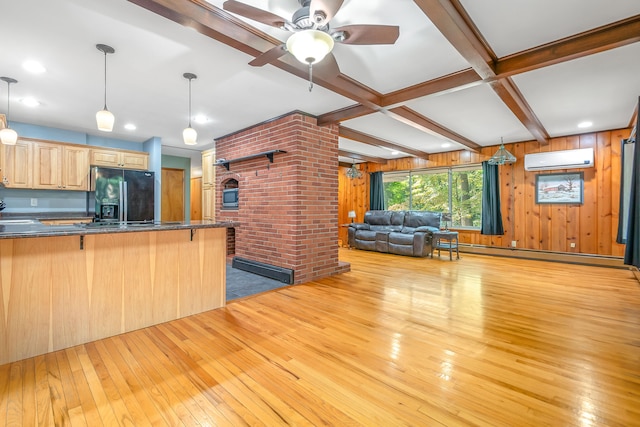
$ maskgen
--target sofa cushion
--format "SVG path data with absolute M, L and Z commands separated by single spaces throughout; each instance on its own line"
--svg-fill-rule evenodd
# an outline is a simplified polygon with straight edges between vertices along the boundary
M 356 230 L 355 238 L 360 241 L 375 241 L 376 239 L 376 231 L 370 230 L 358 230 L 357 232 Z
M 441 212 L 423 211 L 409 211 L 405 213 L 404 226 L 407 227 L 416 228 L 422 226 L 428 226 L 433 227 L 436 229 L 440 228 Z
M 390 244 L 401 245 L 413 245 L 414 236 L 413 234 L 399 233 L 394 232 L 389 234 L 389 242 Z
M 411 227 L 403 227 L 401 231 L 402 233 L 411 234 L 415 233 L 416 232 L 434 232 L 439 231 L 439 229 L 435 227 L 429 226 L 420 226 L 415 228 Z
M 397 231 L 401 231 L 402 227 L 401 225 L 371 225 L 369 229 L 375 231 L 390 232 Z
M 377 226 L 382 226 L 391 225 L 391 218 L 393 212 L 389 211 L 367 211 L 364 218 L 364 222 L 370 225 Z

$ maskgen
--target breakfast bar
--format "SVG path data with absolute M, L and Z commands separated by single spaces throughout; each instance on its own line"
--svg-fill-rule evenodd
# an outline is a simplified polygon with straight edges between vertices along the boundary
M 238 225 L 232 222 L 211 222 L 207 221 L 135 224 L 114 224 L 110 226 L 93 226 L 89 224 L 46 225 L 35 220 L 0 220 L 0 365 L 172 320 L 225 306 L 226 228 Z

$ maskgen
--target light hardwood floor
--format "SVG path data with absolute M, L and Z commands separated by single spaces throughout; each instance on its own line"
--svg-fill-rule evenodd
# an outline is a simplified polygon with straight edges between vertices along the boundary
M 0 367 L 0 424 L 9 426 L 54 425 L 243 425 L 492 426 L 640 426 L 640 287 L 630 271 L 466 254 L 460 260 L 412 258 L 341 249 L 340 258 L 351 263 L 351 273 L 231 302 L 228 307 Z

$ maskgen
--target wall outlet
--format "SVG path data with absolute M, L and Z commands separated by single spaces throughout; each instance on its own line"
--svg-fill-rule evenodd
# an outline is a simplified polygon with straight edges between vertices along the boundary
M 517 242 L 518 241 L 514 240 L 511 242 L 511 246 L 513 247 L 516 247 L 517 246 Z
M 575 248 L 576 247 L 576 243 L 575 242 L 571 242 L 570 245 L 571 248 Z
M 36 198 L 31 198 L 30 203 L 31 206 L 34 207 L 38 206 L 38 199 Z

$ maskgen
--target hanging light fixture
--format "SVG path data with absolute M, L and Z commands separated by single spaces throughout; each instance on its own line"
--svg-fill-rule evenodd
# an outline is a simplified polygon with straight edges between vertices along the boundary
M 309 70 L 309 83 L 310 81 L 309 92 L 313 87 L 313 65 L 321 61 L 326 55 L 330 53 L 334 45 L 334 41 L 330 34 L 323 31 L 314 29 L 308 29 L 296 32 L 289 37 L 286 43 L 287 50 L 295 56 L 302 64 L 308 64 Z
M 488 161 L 489 164 L 496 165 L 501 165 L 515 163 L 517 159 L 515 156 L 506 150 L 503 143 L 503 139 L 501 137 L 501 144 L 498 150 Z
M 353 163 L 351 167 L 346 171 L 346 176 L 351 179 L 357 179 L 362 177 L 362 172 L 357 168 L 355 163 Z
M 9 77 L 0 77 L 0 80 L 7 82 L 7 112 L 6 119 L 7 123 L 5 128 L 0 131 L 0 137 L 2 144 L 9 145 L 15 145 L 17 141 L 18 136 L 16 131 L 9 128 L 10 106 L 10 84 L 17 83 L 17 80 Z
M 188 127 L 183 130 L 183 140 L 186 145 L 197 145 L 197 132 L 191 126 L 191 81 L 197 78 L 196 74 L 190 73 L 184 73 L 183 77 L 189 80 L 189 116 Z
M 116 51 L 112 47 L 104 44 L 97 44 L 96 48 L 104 54 L 104 106 L 103 110 L 97 112 L 96 115 L 97 126 L 99 130 L 107 132 L 111 132 L 112 131 L 115 119 L 113 114 L 107 109 L 107 60 L 106 58 L 107 54 L 112 54 Z

